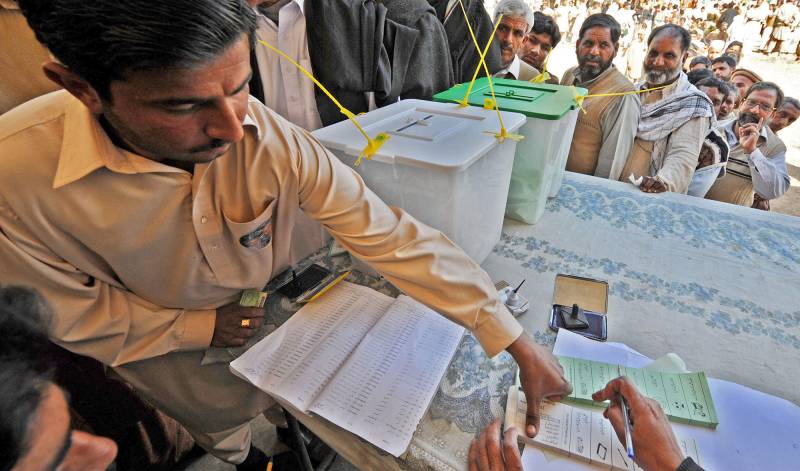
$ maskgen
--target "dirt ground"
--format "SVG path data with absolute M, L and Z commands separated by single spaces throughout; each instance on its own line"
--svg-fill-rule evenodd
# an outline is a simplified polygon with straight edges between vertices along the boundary
M 750 53 L 744 57 L 741 66 L 758 72 L 764 79 L 778 83 L 783 89 L 786 95 L 800 98 L 800 63 L 794 62 L 794 56 L 787 55 L 768 57 L 760 54 Z M 800 217 L 800 121 L 781 131 L 779 135 L 787 145 L 787 165 L 791 180 L 791 188 L 784 196 L 771 202 L 772 211 Z M 566 70 L 576 64 L 574 44 L 562 40 L 555 50 L 548 64 L 550 70 L 561 77 Z

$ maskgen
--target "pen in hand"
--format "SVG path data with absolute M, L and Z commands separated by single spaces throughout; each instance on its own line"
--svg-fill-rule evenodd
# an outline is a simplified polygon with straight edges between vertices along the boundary
M 630 413 L 628 404 L 626 399 L 620 393 L 621 408 L 622 412 L 625 431 L 625 435 L 626 449 L 628 456 L 632 459 L 634 459 L 634 452 L 633 448 L 631 430 Z M 622 376 L 621 368 L 619 364 L 617 367 L 619 376 Z

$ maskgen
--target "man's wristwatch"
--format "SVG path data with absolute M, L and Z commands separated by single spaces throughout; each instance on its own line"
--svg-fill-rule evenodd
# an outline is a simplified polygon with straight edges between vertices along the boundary
M 703 468 L 696 464 L 691 458 L 687 457 L 678 467 L 675 471 L 704 471 Z

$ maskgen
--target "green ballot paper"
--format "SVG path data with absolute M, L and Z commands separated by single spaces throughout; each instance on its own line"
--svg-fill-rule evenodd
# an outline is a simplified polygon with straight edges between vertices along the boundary
M 658 402 L 668 417 L 675 422 L 698 425 L 715 429 L 719 422 L 711 396 L 706 376 L 704 372 L 682 373 L 669 373 L 636 368 L 620 367 L 622 374 L 630 379 L 644 395 Z M 611 380 L 618 377 L 618 365 L 561 356 L 557 357 L 564 369 L 564 374 L 573 386 L 573 393 L 563 400 L 571 402 L 599 406 L 604 406 L 603 403 L 593 401 L 591 397 L 592 393 L 601 389 Z

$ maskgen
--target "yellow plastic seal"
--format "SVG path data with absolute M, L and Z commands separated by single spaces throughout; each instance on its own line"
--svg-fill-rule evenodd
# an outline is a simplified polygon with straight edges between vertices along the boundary
M 366 145 L 355 162 L 355 166 L 361 165 L 362 158 L 370 159 L 390 137 L 387 133 L 380 133 L 373 138 L 370 137 L 356 119 L 355 115 L 341 104 L 310 72 L 283 52 L 270 44 L 260 39 L 256 39 L 259 43 L 278 54 L 296 67 L 319 87 L 339 109 L 341 113 L 347 117 L 367 141 Z

